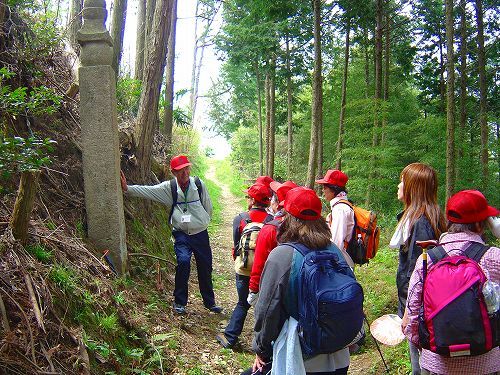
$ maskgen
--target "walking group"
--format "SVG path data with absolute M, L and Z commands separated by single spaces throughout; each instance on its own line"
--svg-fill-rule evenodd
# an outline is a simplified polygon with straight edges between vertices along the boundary
M 256 356 L 252 367 L 242 374 L 276 374 L 283 375 L 348 374 L 350 356 L 364 341 L 363 289 L 354 276 L 355 265 L 365 263 L 376 255 L 379 237 L 375 214 L 352 204 L 347 193 L 348 176 L 340 170 L 328 170 L 324 177 L 317 180 L 330 211 L 326 217 L 322 216 L 322 202 L 314 190 L 298 185 L 292 181 L 278 182 L 266 176 L 259 177 L 246 191 L 248 209 L 234 217 L 232 252 L 238 301 L 224 330 L 215 337 L 220 346 L 228 349 L 237 346 L 248 312 L 252 306 L 255 320 L 252 347 Z M 500 372 L 499 327 L 500 279 L 500 248 L 485 245 L 483 234 L 489 225 L 495 236 L 500 237 L 498 221 L 499 210 L 489 205 L 483 194 L 476 190 L 462 190 L 449 199 L 443 214 L 437 200 L 437 176 L 434 168 L 422 163 L 412 163 L 402 170 L 396 196 L 404 205 L 388 247 L 399 250 L 399 261 L 396 277 L 399 316 L 402 320 L 402 331 L 408 339 L 412 374 L 494 374 Z M 151 199 L 169 207 L 175 253 L 177 258 L 173 309 L 178 314 L 186 314 L 191 255 L 195 257 L 200 290 L 205 308 L 219 314 L 223 309 L 216 305 L 212 282 L 212 256 L 207 229 L 212 211 L 212 204 L 204 182 L 190 175 L 191 164 L 185 155 L 173 157 L 170 164 L 174 179 L 152 186 L 128 185 L 122 172 L 121 185 L 126 195 Z

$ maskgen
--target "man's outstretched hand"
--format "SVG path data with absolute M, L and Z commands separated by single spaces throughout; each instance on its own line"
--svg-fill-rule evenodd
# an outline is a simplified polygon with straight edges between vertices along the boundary
M 122 191 L 127 191 L 128 189 L 128 187 L 125 175 L 124 175 L 123 171 L 120 171 L 120 180 Z

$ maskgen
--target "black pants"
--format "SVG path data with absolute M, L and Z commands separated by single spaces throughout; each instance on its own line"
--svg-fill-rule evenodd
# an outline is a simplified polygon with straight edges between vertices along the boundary
M 269 375 L 271 374 L 272 362 L 268 362 L 263 368 L 262 371 L 260 371 L 252 372 L 251 368 L 240 374 L 243 375 Z M 345 367 L 332 372 L 307 372 L 306 375 L 347 375 L 348 371 L 348 367 Z

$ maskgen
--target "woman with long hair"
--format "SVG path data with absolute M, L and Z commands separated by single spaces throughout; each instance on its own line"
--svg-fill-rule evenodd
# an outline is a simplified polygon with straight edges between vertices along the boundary
M 437 188 L 438 184 L 436 171 L 431 167 L 422 163 L 412 163 L 405 167 L 400 175 L 400 182 L 398 186 L 397 197 L 404 205 L 404 210 L 398 217 L 398 224 L 390 242 L 390 248 L 399 248 L 399 261 L 396 280 L 398 295 L 398 315 L 402 318 L 404 313 L 408 292 L 409 281 L 417 260 L 422 252 L 422 248 L 416 245 L 416 241 L 437 239 L 445 229 L 445 220 L 437 201 Z M 412 365 L 412 374 L 420 374 L 419 357 L 418 349 L 410 342 L 410 357 Z
M 287 193 L 284 204 L 285 214 L 277 237 L 279 245 L 270 253 L 264 268 L 260 283 L 259 298 L 255 307 L 255 318 L 254 337 L 252 346 L 256 356 L 252 369 L 247 370 L 243 374 L 269 374 L 272 366 L 277 366 L 273 371 L 280 373 L 279 367 L 284 365 L 274 357 L 275 364 L 272 363 L 273 348 L 284 325 L 291 315 L 290 308 L 287 303 L 287 298 L 293 299 L 287 291 L 290 285 L 294 285 L 290 278 L 290 272 L 293 264 L 294 248 L 290 243 L 298 243 L 305 246 L 311 251 L 323 250 L 332 246 L 330 229 L 321 215 L 322 205 L 320 200 L 313 190 L 303 187 L 297 187 Z M 349 348 L 344 348 L 333 353 L 321 354 L 302 360 L 302 356 L 294 356 L 293 361 L 299 361 L 299 367 L 304 368 L 307 375 L 319 374 L 330 375 L 341 375 L 346 374 L 349 366 Z M 343 264 L 348 268 L 347 263 L 342 259 Z M 285 364 L 289 368 L 290 362 Z M 292 307 L 295 302 L 290 302 Z M 338 249 L 338 255 L 342 256 Z

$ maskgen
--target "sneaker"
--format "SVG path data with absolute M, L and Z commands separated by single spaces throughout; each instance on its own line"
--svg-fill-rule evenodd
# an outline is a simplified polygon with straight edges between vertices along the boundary
M 230 349 L 233 348 L 234 344 L 231 344 L 227 339 L 224 333 L 219 333 L 215 338 L 222 347 L 226 349 Z
M 174 303 L 174 307 L 173 308 L 176 313 L 180 315 L 186 314 L 186 307 L 180 304 Z
M 222 312 L 223 310 L 224 309 L 220 306 L 214 305 L 210 307 L 208 307 L 206 308 L 210 311 L 218 314 Z

